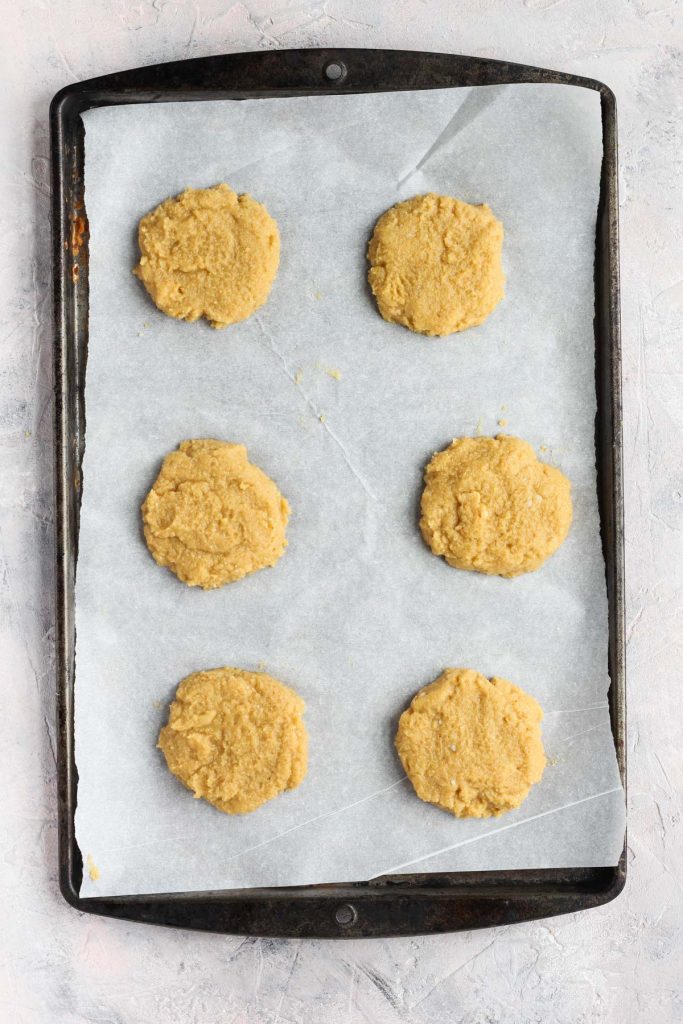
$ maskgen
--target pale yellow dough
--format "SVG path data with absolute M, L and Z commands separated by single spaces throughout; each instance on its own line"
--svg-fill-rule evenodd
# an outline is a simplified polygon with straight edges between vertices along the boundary
M 368 279 L 383 319 L 403 325 L 416 332 L 434 336 L 445 336 L 482 323 L 503 298 L 505 280 L 501 263 L 503 228 L 486 204 L 475 206 L 451 197 L 428 193 L 397 204 L 378 219 L 368 250 L 368 258 L 371 264 Z
M 472 669 L 445 669 L 438 679 L 418 692 L 400 719 L 396 739 L 397 752 L 418 796 L 460 817 L 483 817 L 496 816 L 519 806 L 527 796 L 532 785 L 540 781 L 546 762 L 541 735 L 542 709 L 532 697 L 508 681 L 495 677 L 490 680 Z
M 169 568 L 186 584 L 207 589 L 219 587 L 265 567 L 273 566 L 283 554 L 287 545 L 285 533 L 289 514 L 289 505 L 272 480 L 260 469 L 248 461 L 247 450 L 243 445 L 208 439 L 187 440 L 165 458 L 158 476 L 142 507 L 144 534 L 149 550 L 158 563 Z
M 203 798 L 223 812 L 230 814 L 249 813 L 284 791 L 298 787 L 307 771 L 307 733 L 303 720 L 304 702 L 295 692 L 267 674 L 232 668 L 222 668 L 191 674 L 180 683 L 170 709 L 168 723 L 161 730 L 157 746 L 163 751 L 169 769 L 198 798 Z
M 535 570 L 558 549 L 566 537 L 572 521 L 572 505 L 569 482 L 560 470 L 539 461 L 532 447 L 526 441 L 500 434 L 496 437 L 467 437 L 454 440 L 449 447 L 433 456 L 425 471 L 425 486 L 422 497 L 420 527 L 424 539 L 435 555 L 443 556 L 452 567 L 510 577 Z
M 204 316 L 216 329 L 243 320 L 262 306 L 269 294 L 278 269 L 280 250 L 280 240 L 277 225 L 264 206 L 246 194 L 238 195 L 225 183 L 206 189 L 187 189 L 181 195 L 167 199 L 140 221 L 138 237 L 141 256 L 134 272 L 143 283 L 158 308 L 170 316 L 192 322 Z

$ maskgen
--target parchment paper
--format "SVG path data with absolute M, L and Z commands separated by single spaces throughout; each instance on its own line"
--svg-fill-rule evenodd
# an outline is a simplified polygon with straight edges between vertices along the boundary
M 100 872 L 99 881 L 85 877 L 82 894 L 115 894 L 357 880 L 392 872 L 614 865 L 623 842 L 624 804 L 607 711 L 607 615 L 594 466 L 593 253 L 601 151 L 599 96 L 572 87 L 527 85 L 380 95 L 99 108 L 86 114 L 86 208 L 90 225 L 90 333 L 86 393 L 87 428 L 77 585 L 76 754 L 78 773 L 77 841 Z M 453 570 L 426 549 L 417 527 L 422 471 L 431 454 L 460 435 L 498 432 L 500 419 L 572 479 L 576 517 L 567 542 L 540 571 L 511 581 Z M 392 748 L 397 718 L 415 692 L 448 666 L 467 666 L 511 679 L 535 696 L 545 710 L 544 738 L 550 764 L 522 808 L 499 819 L 461 821 L 417 799 Z M 306 702 L 311 764 L 304 785 L 245 817 L 228 817 L 192 797 L 168 771 L 155 742 L 177 682 L 194 670 L 227 665 L 266 670 L 298 690 Z M 167 452 L 191 436 L 241 441 L 292 504 L 288 551 L 277 566 L 212 593 L 189 589 L 152 561 L 141 536 L 139 507 Z M 283 262 L 269 301 L 252 319 L 223 331 L 173 321 L 157 311 L 134 276 L 137 219 L 170 194 L 223 181 L 262 200 L 281 226 Z M 505 225 L 506 298 L 484 326 L 444 339 L 426 339 L 380 320 L 366 285 L 365 247 L 377 216 L 400 199 L 431 190 L 489 204 Z

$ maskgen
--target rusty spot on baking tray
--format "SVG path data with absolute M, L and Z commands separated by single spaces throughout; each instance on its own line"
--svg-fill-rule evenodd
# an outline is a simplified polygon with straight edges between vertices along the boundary
M 84 242 L 84 237 L 87 227 L 87 223 L 85 217 L 80 215 L 72 215 L 71 242 L 71 250 L 74 258 L 78 257 L 81 248 Z

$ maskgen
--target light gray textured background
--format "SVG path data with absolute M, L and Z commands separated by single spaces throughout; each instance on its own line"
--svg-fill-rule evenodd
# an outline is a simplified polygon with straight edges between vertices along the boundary
M 679 818 L 683 771 L 680 699 L 683 484 L 681 469 L 683 289 L 680 166 L 682 11 L 668 0 L 462 0 L 328 0 L 324 3 L 301 0 L 17 0 L 2 5 L 0 120 L 3 248 L 0 288 L 0 637 L 2 673 L 0 727 L 2 937 L 0 941 L 0 1021 L 60 1024 L 172 1024 L 176 1022 L 318 1024 L 462 1021 L 468 1024 L 683 1021 L 683 848 Z M 52 412 L 47 105 L 54 92 L 68 82 L 145 63 L 245 49 L 299 45 L 385 46 L 470 53 L 553 67 L 603 79 L 615 90 L 619 104 L 628 595 L 629 745 L 629 883 L 619 901 L 594 912 L 506 929 L 421 939 L 349 942 L 289 942 L 208 936 L 110 922 L 76 914 L 61 901 L 56 883 L 52 565 Z

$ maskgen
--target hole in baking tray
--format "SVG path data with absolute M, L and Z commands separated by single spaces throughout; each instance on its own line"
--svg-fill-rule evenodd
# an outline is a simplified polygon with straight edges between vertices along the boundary
M 347 74 L 347 70 L 344 64 L 340 62 L 332 62 L 325 67 L 324 73 L 328 81 L 338 83 L 344 80 Z
M 348 926 L 356 922 L 358 916 L 355 908 L 350 904 L 341 904 L 337 909 L 335 913 L 335 921 L 341 926 Z

